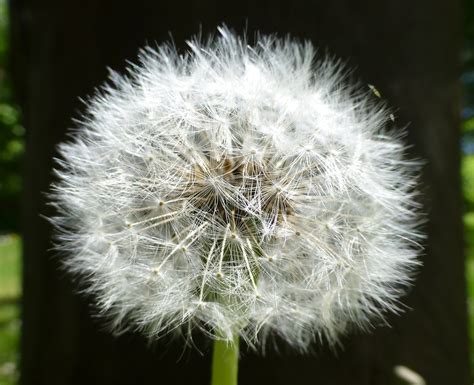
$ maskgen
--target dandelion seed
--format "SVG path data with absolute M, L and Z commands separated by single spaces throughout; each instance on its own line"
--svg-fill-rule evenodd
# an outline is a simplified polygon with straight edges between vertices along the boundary
M 57 248 L 66 252 L 65 263 L 69 270 L 83 278 L 85 290 L 94 295 L 102 312 L 108 314 L 117 329 L 138 328 L 152 338 L 183 325 L 187 331 L 196 326 L 213 337 L 231 342 L 234 331 L 254 347 L 274 331 L 293 346 L 304 350 L 317 336 L 333 343 L 352 326 L 367 327 L 390 311 L 400 311 L 398 300 L 410 278 L 419 250 L 418 209 L 415 203 L 418 163 L 407 159 L 401 133 L 385 127 L 393 115 L 381 104 L 375 103 L 360 86 L 347 85 L 342 67 L 328 58 L 316 59 L 311 44 L 260 36 L 254 47 L 222 27 L 219 36 L 206 42 L 193 40 L 187 54 L 178 54 L 171 45 L 141 51 L 140 64 L 130 68 L 128 77 L 112 73 L 110 82 L 88 103 L 87 113 L 71 141 L 61 145 L 52 199 L 58 213 L 52 220 L 57 227 Z M 378 98 L 381 94 L 370 84 L 370 88 Z
M 373 94 L 379 98 L 381 98 L 381 93 L 379 91 L 374 85 L 368 84 L 368 86 L 373 93 Z

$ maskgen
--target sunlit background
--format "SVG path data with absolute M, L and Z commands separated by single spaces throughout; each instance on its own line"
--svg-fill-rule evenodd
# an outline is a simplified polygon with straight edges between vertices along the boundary
M 466 14 L 465 37 L 465 42 L 464 51 L 462 56 L 463 72 L 461 76 L 461 80 L 463 87 L 463 104 L 461 114 L 463 122 L 462 127 L 463 132 L 461 144 L 462 156 L 462 164 L 461 168 L 463 185 L 464 203 L 464 219 L 466 251 L 466 271 L 468 287 L 468 302 L 470 341 L 471 376 L 474 378 L 474 5 L 471 0 L 468 5 Z
M 19 112 L 17 108 L 12 102 L 11 86 L 8 74 L 8 15 L 7 4 L 6 0 L 0 0 L 0 233 L 0 385 L 7 385 L 16 384 L 18 377 L 20 314 L 19 304 L 20 296 L 20 273 L 21 239 L 19 235 L 19 203 L 21 191 L 21 162 L 23 151 L 23 140 L 24 130 L 19 121 Z
M 21 187 L 21 163 L 23 151 L 24 130 L 20 122 L 20 112 L 13 102 L 8 66 L 8 16 L 7 1 L 0 0 L 0 385 L 11 385 L 16 383 L 19 376 L 18 370 L 19 350 L 20 312 L 19 305 L 21 293 L 20 275 L 21 271 L 21 242 L 19 222 Z M 468 283 L 468 306 L 470 317 L 471 352 L 474 352 L 474 6 L 468 3 L 465 25 L 465 46 L 462 56 L 463 69 L 460 79 L 463 86 L 464 100 L 461 112 L 463 136 L 460 144 L 462 152 L 462 164 L 461 169 L 463 185 L 465 208 L 464 218 L 466 247 L 466 271 Z M 474 373 L 474 354 L 471 354 L 471 372 Z

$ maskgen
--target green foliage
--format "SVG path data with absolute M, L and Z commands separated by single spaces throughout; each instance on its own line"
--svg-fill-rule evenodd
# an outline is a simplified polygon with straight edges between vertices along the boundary
M 21 161 L 24 150 L 24 130 L 20 123 L 20 115 L 19 110 L 16 106 L 12 104 L 12 90 L 10 80 L 8 74 L 8 18 L 7 5 L 5 0 L 0 0 L 0 230 L 18 230 L 19 216 L 19 198 L 21 190 Z
M 474 375 L 474 154 L 465 154 L 462 159 L 461 168 L 462 184 L 465 207 L 464 223 L 466 246 L 466 276 L 467 280 L 468 308 L 469 320 L 471 363 L 471 370 Z M 474 117 L 465 121 L 463 125 L 464 136 L 464 140 L 473 140 L 465 136 L 474 133 Z
M 12 90 L 7 68 L 8 60 L 8 12 L 6 0 L 0 0 L 0 230 L 10 230 L 18 228 L 19 196 L 21 188 L 20 166 L 24 148 L 24 128 L 19 124 L 20 116 L 18 108 L 12 104 Z M 19 314 L 20 280 L 20 254 L 21 242 L 18 236 L 1 236 L 0 241 L 0 385 L 15 385 L 18 376 L 17 363 L 20 325 Z
M 470 212 L 474 211 L 474 155 L 465 155 L 462 160 L 461 172 L 463 184 L 463 192 L 465 203 L 466 212 L 470 213 Z
M 3 236 L 0 240 L 0 385 L 11 385 L 15 384 L 18 376 L 18 351 L 20 325 L 18 304 L 20 295 L 21 241 L 18 236 Z
M 10 235 L 6 236 L 2 236 L 0 242 L 0 298 L 17 298 L 20 294 L 19 278 L 20 274 L 20 263 L 21 245 L 20 238 L 15 235 Z
M 466 268 L 467 286 L 469 322 L 470 340 L 470 348 L 471 372 L 474 372 L 474 301 L 474 212 L 470 212 L 464 215 L 464 219 L 466 244 Z

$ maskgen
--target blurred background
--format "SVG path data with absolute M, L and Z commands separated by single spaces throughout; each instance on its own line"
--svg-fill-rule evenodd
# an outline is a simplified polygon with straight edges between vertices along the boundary
M 209 346 L 198 338 L 199 351 L 181 348 L 180 341 L 165 340 L 149 347 L 139 335 L 127 334 L 114 339 L 91 314 L 89 303 L 74 293 L 71 280 L 58 269 L 59 262 L 50 251 L 51 226 L 40 216 L 52 214 L 44 195 L 52 179 L 51 169 L 56 144 L 64 139 L 73 118 L 81 114 L 79 98 L 88 96 L 106 78 L 106 66 L 122 71 L 127 59 L 134 60 L 141 45 L 168 40 L 170 31 L 179 48 L 193 33 L 214 31 L 222 21 L 239 31 L 287 34 L 310 40 L 317 46 L 343 59 L 363 82 L 375 85 L 390 105 L 397 107 L 396 119 L 400 127 L 407 127 L 412 154 L 426 160 L 423 176 L 423 203 L 428 213 L 426 250 L 416 284 L 403 301 L 409 307 L 404 315 L 390 318 L 390 326 L 378 325 L 373 333 L 348 336 L 336 354 L 316 345 L 313 353 L 303 356 L 285 350 L 260 357 L 243 349 L 240 373 L 241 384 L 271 384 L 384 385 L 421 382 L 403 382 L 394 368 L 401 365 L 420 374 L 428 385 L 468 385 L 474 380 L 474 1 L 444 0 L 369 0 L 257 1 L 221 2 L 210 0 L 174 1 L 50 0 L 0 0 L 0 385 L 151 384 L 206 384 L 209 380 Z

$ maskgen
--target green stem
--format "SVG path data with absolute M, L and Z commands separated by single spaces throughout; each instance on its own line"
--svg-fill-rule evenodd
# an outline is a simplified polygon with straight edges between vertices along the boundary
M 215 340 L 213 349 L 212 376 L 211 385 L 237 385 L 239 352 L 239 334 L 234 334 L 233 340 L 231 343 L 221 340 Z

